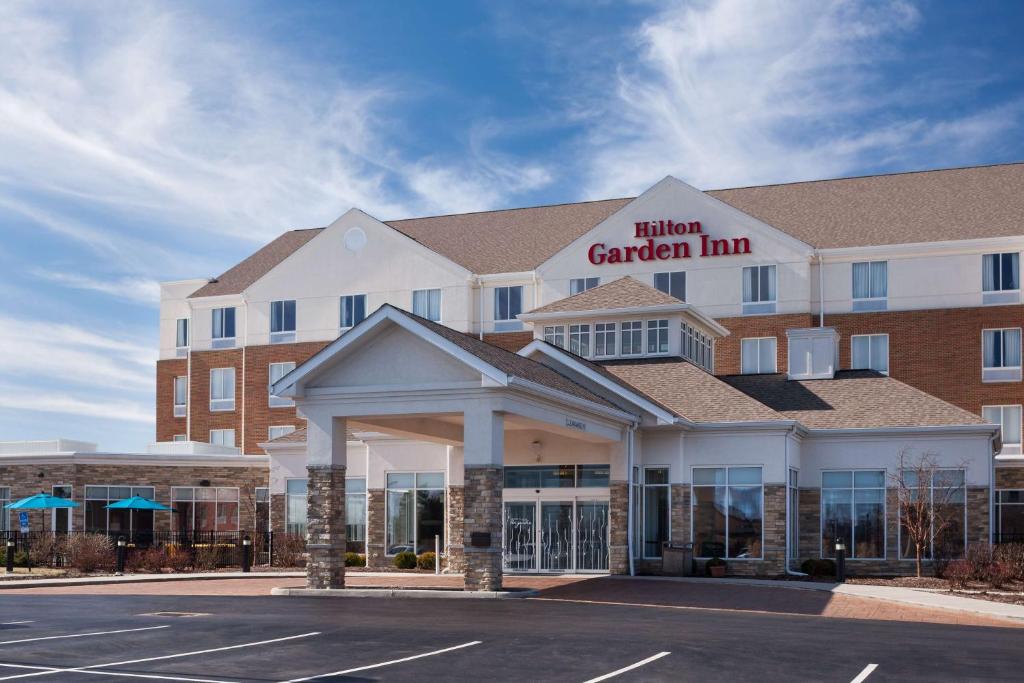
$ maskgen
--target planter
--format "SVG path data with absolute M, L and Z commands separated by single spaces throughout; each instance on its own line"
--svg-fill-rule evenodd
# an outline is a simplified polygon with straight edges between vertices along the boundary
M 726 571 L 726 567 L 723 565 L 713 565 L 708 568 L 711 577 L 716 578 L 721 578 L 725 576 Z

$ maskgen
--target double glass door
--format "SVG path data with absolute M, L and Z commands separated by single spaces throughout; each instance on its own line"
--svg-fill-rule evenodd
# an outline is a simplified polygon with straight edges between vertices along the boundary
M 575 500 L 561 501 L 533 500 L 520 502 L 505 502 L 504 507 L 504 570 L 511 572 L 608 572 L 609 553 L 608 501 Z

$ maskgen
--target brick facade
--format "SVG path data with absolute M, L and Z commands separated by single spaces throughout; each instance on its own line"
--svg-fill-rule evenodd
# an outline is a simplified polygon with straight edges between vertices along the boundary
M 156 441 L 171 441 L 175 435 L 187 434 L 187 420 L 185 416 L 175 418 L 173 409 L 174 401 L 174 379 L 179 376 L 188 376 L 188 361 L 184 359 L 157 360 L 156 369 Z
M 1024 467 L 995 467 L 995 487 L 997 490 L 1004 489 L 1024 489 Z
M 464 583 L 466 591 L 499 591 L 502 587 L 502 504 L 503 476 L 501 467 L 475 467 L 467 466 L 465 470 L 464 500 L 465 518 L 464 526 L 465 566 Z M 471 539 L 474 533 L 490 534 L 490 543 L 487 547 L 474 546 Z
M 214 351 L 192 353 L 190 358 L 191 366 L 189 405 L 190 426 L 189 433 L 190 441 L 209 442 L 209 432 L 214 429 L 235 429 L 236 446 L 240 445 L 242 437 L 242 382 L 243 376 L 242 363 L 243 353 L 241 349 L 227 349 Z M 210 371 L 214 368 L 235 367 L 235 405 L 233 410 L 210 412 Z

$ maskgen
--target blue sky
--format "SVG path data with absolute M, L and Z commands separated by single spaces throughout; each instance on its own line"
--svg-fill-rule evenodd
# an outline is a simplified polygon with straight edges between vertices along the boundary
M 97 440 L 105 449 L 139 449 L 152 440 L 158 281 L 218 274 L 285 229 L 324 225 L 355 205 L 382 219 L 631 195 L 670 173 L 704 189 L 870 173 L 1024 160 L 1024 10 L 1018 2 L 712 1 L 702 2 L 324 3 L 3 3 L 0 7 L 0 359 L 0 440 L 63 437 Z

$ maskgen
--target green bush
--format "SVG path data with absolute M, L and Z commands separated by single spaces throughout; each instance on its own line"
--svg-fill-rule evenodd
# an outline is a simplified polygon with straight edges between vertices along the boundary
M 834 561 L 830 559 L 815 559 L 805 560 L 801 565 L 801 571 L 813 577 L 827 577 L 836 575 L 836 566 Z
M 347 552 L 345 556 L 345 567 L 366 567 L 366 559 L 364 555 L 354 552 Z
M 419 555 L 417 559 L 417 566 L 419 569 L 430 570 L 435 570 L 436 554 L 431 551 L 429 552 L 425 552 Z
M 396 568 L 403 569 L 415 569 L 417 565 L 417 558 L 414 552 L 408 551 L 404 551 L 397 554 L 394 558 L 393 563 Z

